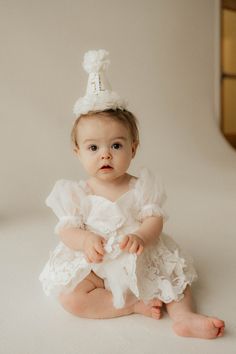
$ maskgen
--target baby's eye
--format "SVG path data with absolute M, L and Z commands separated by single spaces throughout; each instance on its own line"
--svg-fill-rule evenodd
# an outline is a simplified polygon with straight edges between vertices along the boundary
M 94 151 L 95 151 L 99 148 L 95 145 L 90 145 L 89 148 L 89 150 Z
M 119 143 L 115 143 L 112 145 L 112 149 L 116 149 L 117 150 L 121 148 L 122 146 L 123 145 Z

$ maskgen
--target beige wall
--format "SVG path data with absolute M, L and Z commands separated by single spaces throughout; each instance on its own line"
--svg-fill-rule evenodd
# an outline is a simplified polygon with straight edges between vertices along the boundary
M 217 165 L 219 155 L 227 152 L 226 164 L 230 164 L 234 157 L 232 149 L 222 140 L 214 120 L 218 105 L 215 100 L 216 86 L 214 31 L 216 7 L 217 2 L 213 0 L 148 0 L 144 1 L 128 0 L 89 0 L 51 1 L 13 0 L 1 2 L 0 21 L 1 51 L 0 59 L 1 81 L 1 123 L 0 151 L 1 155 L 0 214 L 27 212 L 33 209 L 44 209 L 44 200 L 55 181 L 60 178 L 78 179 L 85 176 L 70 149 L 69 135 L 72 119 L 72 107 L 77 97 L 84 93 L 87 78 L 81 67 L 81 62 L 84 52 L 90 49 L 104 48 L 109 50 L 112 63 L 109 74 L 113 88 L 130 101 L 130 108 L 140 118 L 142 145 L 131 171 L 136 171 L 140 165 L 146 165 L 161 172 L 169 189 L 173 179 L 179 178 L 183 183 L 194 176 L 196 171 L 203 166 L 208 166 L 209 159 Z

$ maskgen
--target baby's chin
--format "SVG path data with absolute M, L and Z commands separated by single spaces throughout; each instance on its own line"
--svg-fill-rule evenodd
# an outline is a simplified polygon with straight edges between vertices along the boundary
M 119 176 L 114 169 L 115 168 L 103 168 L 105 169 L 100 169 L 97 174 L 97 177 L 102 180 L 104 180 L 111 181 L 115 179 Z
M 112 182 L 118 179 L 122 179 L 126 173 L 127 172 L 119 171 L 118 171 L 112 167 L 110 168 L 106 168 L 100 169 L 96 175 L 96 179 L 97 178 L 103 181 Z

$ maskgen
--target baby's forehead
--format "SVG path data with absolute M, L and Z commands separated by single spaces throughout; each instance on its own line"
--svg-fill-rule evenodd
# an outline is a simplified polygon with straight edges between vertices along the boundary
M 82 118 L 79 122 L 77 127 L 77 131 L 78 137 L 87 136 L 87 135 L 96 137 L 97 138 L 100 136 L 110 138 L 114 135 L 115 138 L 117 135 L 125 137 L 129 137 L 129 131 L 128 127 L 124 124 L 113 118 L 107 117 L 101 117 L 91 116 L 93 117 L 88 117 Z

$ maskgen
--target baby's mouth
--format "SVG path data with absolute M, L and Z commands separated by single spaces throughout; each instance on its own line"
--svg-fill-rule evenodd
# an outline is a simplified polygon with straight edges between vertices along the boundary
M 111 169 L 113 168 L 109 165 L 105 165 L 100 168 L 102 169 Z

